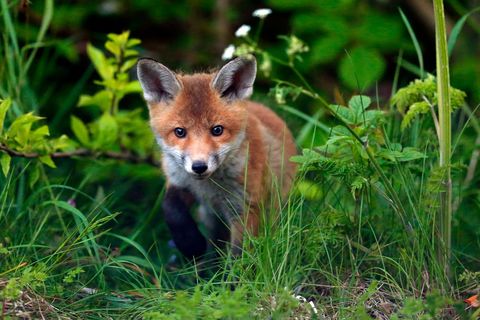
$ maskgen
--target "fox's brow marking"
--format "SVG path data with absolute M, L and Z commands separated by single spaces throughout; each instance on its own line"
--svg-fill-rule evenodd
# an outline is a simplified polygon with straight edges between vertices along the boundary
M 183 93 L 182 98 L 185 100 L 181 102 L 185 107 L 185 111 L 195 118 L 209 116 L 207 117 L 213 116 L 213 111 L 211 107 L 214 101 L 214 92 L 210 84 L 211 80 L 211 75 L 205 74 L 198 74 L 194 75 L 188 75 L 181 78 L 183 85 Z

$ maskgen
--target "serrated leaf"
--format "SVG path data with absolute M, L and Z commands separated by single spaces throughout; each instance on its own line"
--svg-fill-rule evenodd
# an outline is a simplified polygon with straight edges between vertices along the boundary
M 330 105 L 330 109 L 334 112 L 344 121 L 349 124 L 354 124 L 355 122 L 355 116 L 354 112 L 350 109 L 340 105 Z
M 87 53 L 95 68 L 100 75 L 103 79 L 109 79 L 113 78 L 114 70 L 113 66 L 111 66 L 107 59 L 103 53 L 103 52 L 96 48 L 92 45 L 89 43 L 87 46 Z
M 2 152 L 1 155 L 0 159 L 0 163 L 4 176 L 7 177 L 7 175 L 10 170 L 11 159 L 10 155 L 5 152 Z
M 88 130 L 85 124 L 78 118 L 74 116 L 71 116 L 71 124 L 72 132 L 73 130 L 75 136 L 79 141 L 82 145 L 87 146 L 90 144 L 90 138 Z
M 0 101 L 0 134 L 1 134 L 3 130 L 4 122 L 6 114 L 9 109 L 11 105 L 11 99 L 7 98 L 9 99 L 7 99 Z
M 357 47 L 344 56 L 340 62 L 339 67 L 339 72 L 342 82 L 349 88 L 353 90 L 364 90 L 369 88 L 379 80 L 383 74 L 386 66 L 384 58 L 375 50 L 373 49 L 362 47 Z
M 52 156 L 46 155 L 42 156 L 41 156 L 37 159 L 43 163 L 52 168 L 56 168 L 56 166 L 51 157 Z
M 370 97 L 361 95 L 356 95 L 358 96 L 353 96 L 348 103 L 350 108 L 352 109 L 355 116 L 355 124 L 362 123 L 364 118 L 363 115 L 365 110 L 370 106 L 371 102 L 371 101 Z

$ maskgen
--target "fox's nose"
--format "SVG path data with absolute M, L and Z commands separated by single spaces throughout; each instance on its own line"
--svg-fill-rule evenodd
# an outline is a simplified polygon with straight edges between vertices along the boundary
M 192 169 L 195 173 L 200 174 L 204 173 L 208 168 L 207 164 L 205 162 L 201 161 L 196 161 L 192 163 Z

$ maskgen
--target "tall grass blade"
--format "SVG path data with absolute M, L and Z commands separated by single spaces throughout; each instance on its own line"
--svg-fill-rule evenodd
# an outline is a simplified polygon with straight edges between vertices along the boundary
M 451 160 L 451 116 L 450 93 L 449 66 L 446 27 L 443 0 L 434 0 L 436 52 L 437 81 L 439 117 L 439 122 L 440 130 L 439 134 L 440 156 L 439 164 L 440 168 L 446 170 L 442 180 L 442 184 L 445 188 L 440 195 L 440 209 L 437 215 L 437 220 L 438 238 L 436 243 L 437 247 L 437 256 L 439 265 L 444 266 L 445 274 L 448 278 L 450 274 L 451 244 L 452 199 L 452 193 L 451 170 L 450 166 Z
M 459 35 L 462 30 L 463 27 L 470 15 L 480 10 L 480 7 L 479 7 L 472 10 L 464 15 L 460 18 L 452 29 L 450 33 L 450 35 L 448 39 L 448 52 L 449 56 L 451 56 Z
M 401 9 L 399 9 L 402 19 L 407 29 L 412 41 L 416 51 L 418 59 L 421 72 L 421 78 L 424 78 L 424 67 L 423 56 L 421 48 L 416 36 L 410 23 L 408 19 Z

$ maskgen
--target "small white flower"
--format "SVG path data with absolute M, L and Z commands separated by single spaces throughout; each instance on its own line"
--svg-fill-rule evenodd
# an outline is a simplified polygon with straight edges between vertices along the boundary
M 272 13 L 272 10 L 268 8 L 260 8 L 262 9 L 258 9 L 253 12 L 252 16 L 257 17 L 261 19 L 265 19 L 264 18 Z
M 222 60 L 227 60 L 232 59 L 235 51 L 235 46 L 231 44 L 226 48 L 225 49 L 222 55 Z
M 251 27 L 247 25 L 242 25 L 236 30 L 235 35 L 237 37 L 246 37 L 251 29 Z

